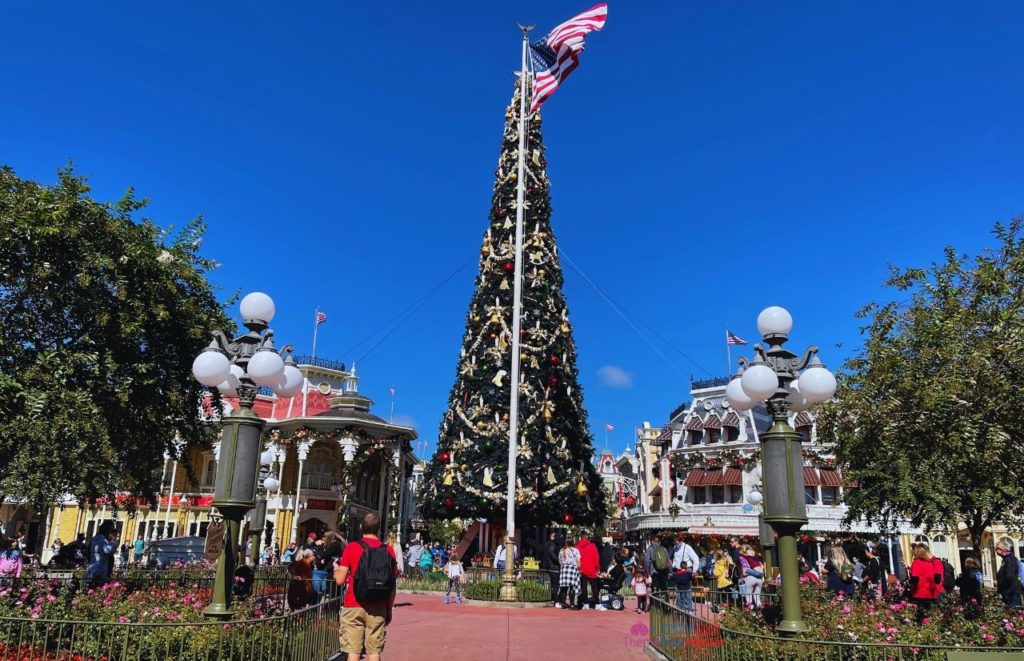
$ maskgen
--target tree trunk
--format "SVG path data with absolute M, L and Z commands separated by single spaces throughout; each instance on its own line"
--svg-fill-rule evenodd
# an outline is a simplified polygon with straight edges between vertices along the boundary
M 36 539 L 34 543 L 36 557 L 41 565 L 42 563 L 42 556 L 45 549 L 49 531 L 50 517 L 53 507 L 51 504 L 39 510 L 39 518 L 40 524 L 37 531 Z
M 982 549 L 981 542 L 984 532 L 984 527 L 980 526 L 971 526 L 969 530 L 971 538 L 973 550 L 980 561 Z

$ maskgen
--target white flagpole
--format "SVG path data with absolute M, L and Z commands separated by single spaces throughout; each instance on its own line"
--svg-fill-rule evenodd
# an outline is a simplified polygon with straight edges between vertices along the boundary
M 732 373 L 731 354 L 731 347 L 729 343 L 729 336 L 728 325 L 725 326 L 726 334 L 727 362 L 726 377 L 730 377 Z
M 395 403 L 395 390 L 393 386 L 390 392 L 391 396 L 391 400 L 390 413 L 389 423 L 393 424 L 393 420 Z
M 515 512 L 516 474 L 520 370 L 520 332 L 521 328 L 522 258 L 525 188 L 526 115 L 527 79 L 529 75 L 527 67 L 528 33 L 532 27 L 520 26 L 522 33 L 522 52 L 520 78 L 520 91 L 518 167 L 513 300 L 510 388 L 509 436 L 506 530 L 510 546 L 515 530 Z M 506 553 L 506 568 L 511 568 L 512 562 Z
M 315 362 L 317 340 L 318 336 L 319 316 L 319 307 L 317 306 L 315 310 L 314 319 L 314 331 L 312 349 L 311 362 Z M 303 391 L 302 409 L 301 411 L 302 417 L 306 417 L 307 411 L 307 404 L 309 388 L 309 381 L 308 376 L 304 373 L 303 380 Z
M 315 311 L 314 320 L 314 331 L 312 347 L 312 358 L 316 358 L 316 351 L 318 334 L 319 320 L 319 307 L 317 307 Z

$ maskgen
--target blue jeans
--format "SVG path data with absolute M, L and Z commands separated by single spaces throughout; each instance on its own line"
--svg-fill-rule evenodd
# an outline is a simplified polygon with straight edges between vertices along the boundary
M 326 590 L 328 573 L 326 570 L 314 569 L 312 572 L 312 589 L 317 596 L 321 596 Z
M 689 612 L 693 612 L 692 590 L 680 590 L 676 589 L 676 606 L 681 610 Z

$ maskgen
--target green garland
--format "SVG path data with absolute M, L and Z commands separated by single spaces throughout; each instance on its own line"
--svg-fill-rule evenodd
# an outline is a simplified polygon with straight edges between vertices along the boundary
M 738 466 L 742 467 L 753 461 L 752 456 L 743 454 L 735 450 L 729 449 L 724 449 L 718 452 L 707 454 L 701 452 L 685 453 L 673 453 L 670 459 L 672 467 L 676 470 L 700 467 L 701 468 L 719 468 L 723 466 Z

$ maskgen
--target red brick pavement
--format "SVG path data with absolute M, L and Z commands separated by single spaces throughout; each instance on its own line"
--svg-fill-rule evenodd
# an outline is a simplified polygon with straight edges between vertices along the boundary
M 589 659 L 638 659 L 644 657 L 643 647 L 647 639 L 648 614 L 635 614 L 635 598 L 626 599 L 633 610 L 599 612 L 594 610 L 574 611 L 550 608 L 505 608 L 469 605 L 444 605 L 441 596 L 399 593 L 392 623 L 388 628 L 386 648 L 382 656 L 385 661 L 455 660 L 460 661 L 533 661 Z

